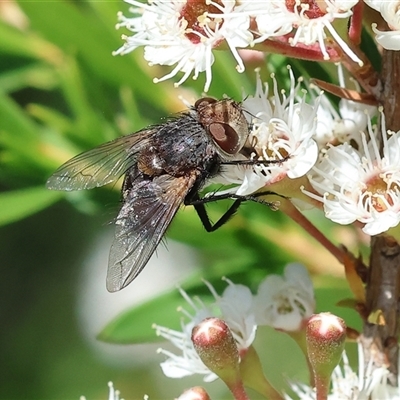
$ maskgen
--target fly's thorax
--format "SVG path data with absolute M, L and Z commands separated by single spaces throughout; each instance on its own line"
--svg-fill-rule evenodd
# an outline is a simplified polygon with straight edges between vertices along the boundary
M 166 173 L 172 176 L 181 176 L 186 175 L 194 170 L 202 170 L 207 169 L 209 165 L 214 163 L 219 157 L 214 145 L 203 127 L 193 115 L 189 113 L 180 116 L 161 125 L 151 140 L 151 145 L 143 149 L 139 158 L 138 164 L 141 171 L 150 175 L 158 175 Z
M 212 98 L 202 98 L 195 103 L 195 110 L 199 122 L 204 128 L 208 136 L 214 144 L 217 151 L 223 159 L 235 159 L 237 154 L 241 151 L 247 140 L 249 133 L 248 123 L 244 115 L 241 104 L 231 99 L 226 99 L 218 101 Z

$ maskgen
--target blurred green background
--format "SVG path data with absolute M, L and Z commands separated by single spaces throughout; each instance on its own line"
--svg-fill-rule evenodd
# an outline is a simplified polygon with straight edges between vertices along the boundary
M 330 256 L 304 235 L 281 214 L 256 204 L 246 204 L 231 222 L 212 235 L 206 233 L 190 207 L 179 213 L 169 232 L 169 237 L 192 246 L 193 250 L 169 242 L 169 252 L 163 248 L 145 276 L 120 293 L 110 295 L 105 289 L 107 255 L 112 239 L 112 220 L 119 207 L 118 185 L 80 193 L 63 193 L 48 191 L 44 186 L 47 178 L 63 162 L 80 152 L 117 137 L 137 130 L 185 108 L 178 95 L 191 102 L 201 95 L 204 77 L 175 90 L 171 81 L 153 85 L 152 79 L 163 75 L 167 71 L 157 67 L 149 68 L 142 58 L 142 48 L 125 57 L 113 57 L 110 53 L 122 45 L 119 32 L 115 30 L 116 14 L 120 10 L 127 14 L 128 6 L 121 1 L 0 1 L 0 236 L 1 240 L 0 321 L 0 399 L 78 399 L 81 394 L 90 399 L 107 399 L 107 382 L 112 380 L 125 399 L 141 399 L 147 393 L 151 400 L 177 397 L 185 388 L 202 383 L 199 377 L 171 381 L 163 376 L 158 365 L 164 359 L 154 351 L 160 344 L 124 346 L 97 342 L 95 337 L 112 318 L 133 304 L 144 303 L 140 307 L 132 308 L 121 324 L 102 332 L 102 340 L 130 343 L 156 340 L 151 322 L 178 327 L 180 319 L 175 306 L 185 303 L 177 294 L 174 284 L 179 283 L 191 294 L 209 295 L 199 277 L 208 278 L 221 292 L 226 285 L 219 280 L 225 274 L 235 282 L 247 284 L 254 289 L 267 272 L 280 272 L 287 261 L 304 261 L 315 275 L 324 269 L 329 275 L 339 276 L 341 271 Z M 264 328 L 258 339 L 267 374 L 280 386 L 286 377 L 305 379 L 303 361 L 289 338 Z M 213 69 L 213 81 L 209 95 L 221 98 L 225 93 L 239 101 L 243 92 L 253 94 L 255 77 L 251 63 L 244 74 L 239 75 L 229 54 L 220 51 Z M 353 312 L 335 308 L 334 303 L 350 294 L 341 278 L 315 276 L 319 309 L 333 311 L 354 320 Z M 314 220 L 334 238 L 352 245 L 353 234 L 344 228 L 336 228 L 315 215 Z M 271 69 L 287 77 L 285 59 L 276 55 L 263 63 L 263 78 Z M 215 398 L 229 397 L 221 383 L 206 385 Z M 216 218 L 227 208 L 227 202 L 209 206 L 210 214 Z M 315 65 L 315 76 L 324 77 L 324 70 Z M 295 64 L 294 68 L 303 73 L 308 67 L 304 64 Z M 149 303 L 142 302 L 156 294 L 164 296 Z

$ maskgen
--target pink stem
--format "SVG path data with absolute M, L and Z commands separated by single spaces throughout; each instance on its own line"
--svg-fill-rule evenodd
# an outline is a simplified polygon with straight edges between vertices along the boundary
M 255 48 L 265 52 L 266 51 L 283 55 L 294 58 L 313 61 L 327 61 L 321 51 L 319 45 L 305 45 L 299 42 L 296 46 L 292 46 L 289 42 L 290 34 L 285 36 L 277 37 L 273 39 L 269 39 L 255 46 Z M 328 44 L 326 47 L 330 58 L 328 62 L 339 62 L 341 59 L 341 54 L 337 51 L 335 47 Z
M 327 400 L 329 392 L 330 379 L 328 378 L 327 380 L 324 376 L 323 378 L 318 376 L 318 373 L 316 376 L 316 383 L 315 387 L 316 391 L 316 400 Z
M 353 14 L 350 20 L 349 33 L 348 31 L 349 38 L 355 45 L 359 45 L 361 41 L 361 37 L 363 18 L 364 2 L 360 0 L 353 8 Z
M 246 392 L 245 391 L 243 384 L 241 381 L 237 381 L 235 384 L 231 385 L 229 385 L 229 389 L 230 389 L 233 395 L 235 400 L 249 400 L 249 398 Z
M 344 262 L 345 253 L 340 248 L 336 246 L 320 231 L 288 200 L 281 202 L 280 210 L 284 212 L 304 229 L 312 236 L 330 252 L 339 262 L 343 264 Z

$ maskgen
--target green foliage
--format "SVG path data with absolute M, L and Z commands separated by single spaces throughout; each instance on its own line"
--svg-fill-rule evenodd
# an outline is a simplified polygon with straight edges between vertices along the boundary
M 52 204 L 61 198 L 61 194 L 56 192 L 50 192 L 41 186 L 39 187 L 28 188 L 0 193 L 0 202 L 1 206 L 0 211 L 0 225 L 10 223 L 36 212 Z
M 182 306 L 184 301 L 175 288 L 173 291 L 159 296 L 158 297 L 139 306 L 129 309 L 118 316 L 105 327 L 98 335 L 98 339 L 106 342 L 122 344 L 149 343 L 148 342 L 160 341 L 152 327 L 155 321 L 161 326 L 168 326 L 169 328 L 179 330 L 180 326 L 179 317 L 177 313 L 176 318 L 171 318 L 171 310 L 176 310 L 178 306 Z M 140 320 L 140 324 L 136 323 Z

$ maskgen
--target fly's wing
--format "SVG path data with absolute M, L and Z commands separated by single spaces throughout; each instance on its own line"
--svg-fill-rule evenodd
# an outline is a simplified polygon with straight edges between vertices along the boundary
M 136 178 L 130 191 L 124 199 L 124 204 L 117 218 L 115 239 L 110 252 L 107 280 L 107 290 L 113 293 L 125 287 L 132 282 L 145 266 L 152 255 L 189 190 L 195 182 L 198 173 L 194 172 L 190 175 L 182 177 L 174 177 L 167 175 L 162 175 L 151 180 L 140 177 Z
M 59 168 L 48 180 L 46 185 L 48 189 L 70 191 L 75 190 L 90 189 L 108 184 L 118 179 L 131 167 L 135 164 L 139 151 L 148 143 L 150 138 L 157 128 L 144 130 L 137 133 L 121 137 L 78 155 L 68 161 Z

